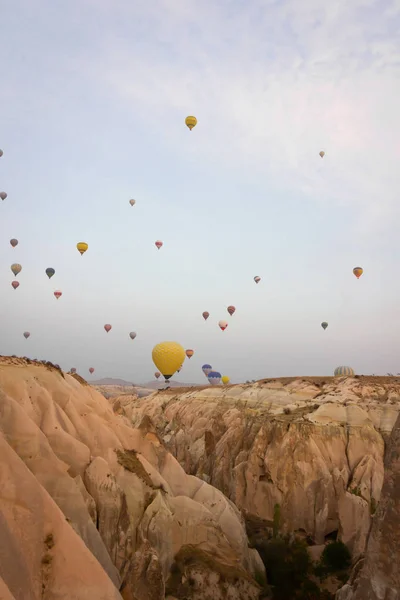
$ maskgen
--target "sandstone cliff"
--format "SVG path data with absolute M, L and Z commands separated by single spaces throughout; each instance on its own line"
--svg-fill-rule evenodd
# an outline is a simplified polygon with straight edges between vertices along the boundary
M 125 397 L 114 400 L 116 408 L 138 427 L 145 415 L 149 418 L 148 427 L 152 427 L 186 471 L 203 479 L 219 489 L 247 514 L 259 517 L 270 523 L 273 518 L 274 506 L 279 503 L 282 531 L 301 531 L 311 537 L 316 545 L 323 544 L 327 536 L 338 534 L 352 552 L 354 560 L 363 552 L 372 517 L 380 498 L 384 471 L 383 462 L 385 442 L 390 434 L 400 409 L 400 378 L 360 377 L 356 378 L 310 378 L 267 380 L 248 385 L 161 391 L 142 399 Z
M 85 600 L 163 600 L 168 593 L 178 598 L 200 599 L 209 596 L 217 600 L 228 597 L 234 600 L 258 598 L 260 588 L 255 579 L 262 580 L 265 572 L 258 554 L 249 548 L 243 521 L 238 510 L 222 493 L 202 480 L 186 474 L 174 457 L 166 451 L 156 435 L 148 430 L 145 419 L 137 419 L 138 429 L 122 414 L 115 414 L 107 400 L 78 376 L 67 375 L 49 363 L 45 365 L 22 359 L 0 357 L 0 600 L 70 599 Z
M 367 545 L 365 558 L 361 559 L 354 569 L 349 582 L 337 594 L 337 600 L 400 600 L 400 459 L 400 415 L 392 431 L 385 457 L 385 474 L 380 503 L 374 516 L 372 526 Z

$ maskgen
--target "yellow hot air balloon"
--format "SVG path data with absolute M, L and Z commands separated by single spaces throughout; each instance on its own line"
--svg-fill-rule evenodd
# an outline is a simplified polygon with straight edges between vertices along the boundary
M 88 248 L 88 244 L 84 242 L 80 242 L 76 244 L 78 245 L 76 246 L 81 255 L 82 255 L 86 252 Z
M 152 359 L 155 365 L 167 381 L 182 365 L 186 357 L 185 350 L 179 343 L 167 341 L 157 344 L 152 351 Z
M 223 384 L 225 385 L 229 383 L 230 379 L 228 376 L 223 376 L 221 380 L 222 380 Z
M 192 116 L 188 116 L 185 120 L 185 123 L 190 130 L 191 130 L 196 126 L 197 122 L 197 121 L 196 117 Z

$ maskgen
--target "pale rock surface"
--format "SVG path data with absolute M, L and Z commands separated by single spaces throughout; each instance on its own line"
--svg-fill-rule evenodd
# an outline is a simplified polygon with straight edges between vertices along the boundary
M 352 551 L 354 560 L 363 552 L 371 522 L 371 513 L 379 500 L 382 486 L 384 445 L 389 436 L 400 410 L 400 379 L 393 377 L 361 377 L 357 378 L 308 378 L 267 380 L 248 385 L 163 390 L 144 398 L 121 402 L 117 409 L 137 427 L 146 419 L 152 422 L 147 426 L 158 436 L 187 472 L 208 482 L 220 490 L 246 513 L 272 522 L 275 503 L 280 505 L 282 529 L 289 531 L 303 530 L 313 538 L 316 544 L 323 544 L 327 535 L 337 531 Z M 168 472 L 170 457 L 160 471 Z
M 135 430 L 127 414 L 114 414 L 109 402 L 79 377 L 64 374 L 53 365 L 13 358 L 0 357 L 0 556 L 0 592 L 6 600 L 66 600 L 72 598 L 79 600 L 160 600 L 183 585 L 187 573 L 196 567 L 202 575 L 201 593 L 218 598 L 230 587 L 244 589 L 249 600 L 258 599 L 260 588 L 254 578 L 266 575 L 259 555 L 249 548 L 242 518 L 235 506 L 220 492 L 198 478 L 186 474 L 176 459 L 166 451 L 149 419 L 145 415 Z M 197 587 L 188 598 L 198 598 Z M 127 411 L 135 399 L 131 398 Z
M 336 596 L 337 600 L 400 600 L 400 417 L 399 415 L 389 441 L 385 458 L 385 474 L 380 503 L 374 516 L 371 530 L 368 539 L 365 555 L 354 568 L 349 582 L 338 591 Z

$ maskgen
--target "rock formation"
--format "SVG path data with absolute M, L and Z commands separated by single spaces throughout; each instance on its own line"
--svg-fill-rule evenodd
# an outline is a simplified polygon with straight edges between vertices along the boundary
M 145 416 L 135 429 L 122 409 L 115 414 L 108 401 L 78 376 L 66 374 L 53 365 L 22 359 L 0 357 L 0 600 L 74 599 L 79 600 L 163 600 L 167 594 L 177 598 L 230 598 L 234 600 L 258 598 L 265 571 L 257 552 L 249 548 L 243 520 L 238 510 L 222 493 L 202 480 L 186 474 L 175 458 L 166 450 Z
M 275 505 L 279 503 L 282 529 L 288 531 L 301 531 L 311 537 L 317 545 L 323 544 L 327 536 L 337 534 L 348 545 L 355 561 L 364 550 L 372 516 L 380 499 L 384 470 L 383 466 L 384 448 L 400 410 L 400 378 L 364 377 L 334 379 L 329 377 L 268 380 L 248 385 L 160 391 L 146 398 L 132 400 L 127 397 L 115 399 L 117 409 L 138 427 L 146 415 L 149 432 L 158 436 L 187 472 L 201 478 L 219 489 L 248 515 L 261 518 L 271 524 Z
M 373 522 L 367 545 L 365 557 L 356 564 L 349 582 L 337 593 L 336 600 L 400 600 L 400 456 L 400 416 L 399 416 L 392 432 L 387 448 L 385 459 L 385 474 L 380 503 L 373 518 Z

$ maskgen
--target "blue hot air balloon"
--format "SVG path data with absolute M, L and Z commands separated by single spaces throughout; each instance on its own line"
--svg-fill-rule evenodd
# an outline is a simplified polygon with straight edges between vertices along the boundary
M 212 366 L 208 364 L 204 364 L 202 367 L 202 370 L 206 377 L 208 377 L 209 374 L 212 370 Z
M 222 377 L 221 373 L 220 373 L 216 371 L 210 371 L 208 375 L 208 380 L 211 385 L 217 385 L 221 383 L 221 379 Z

